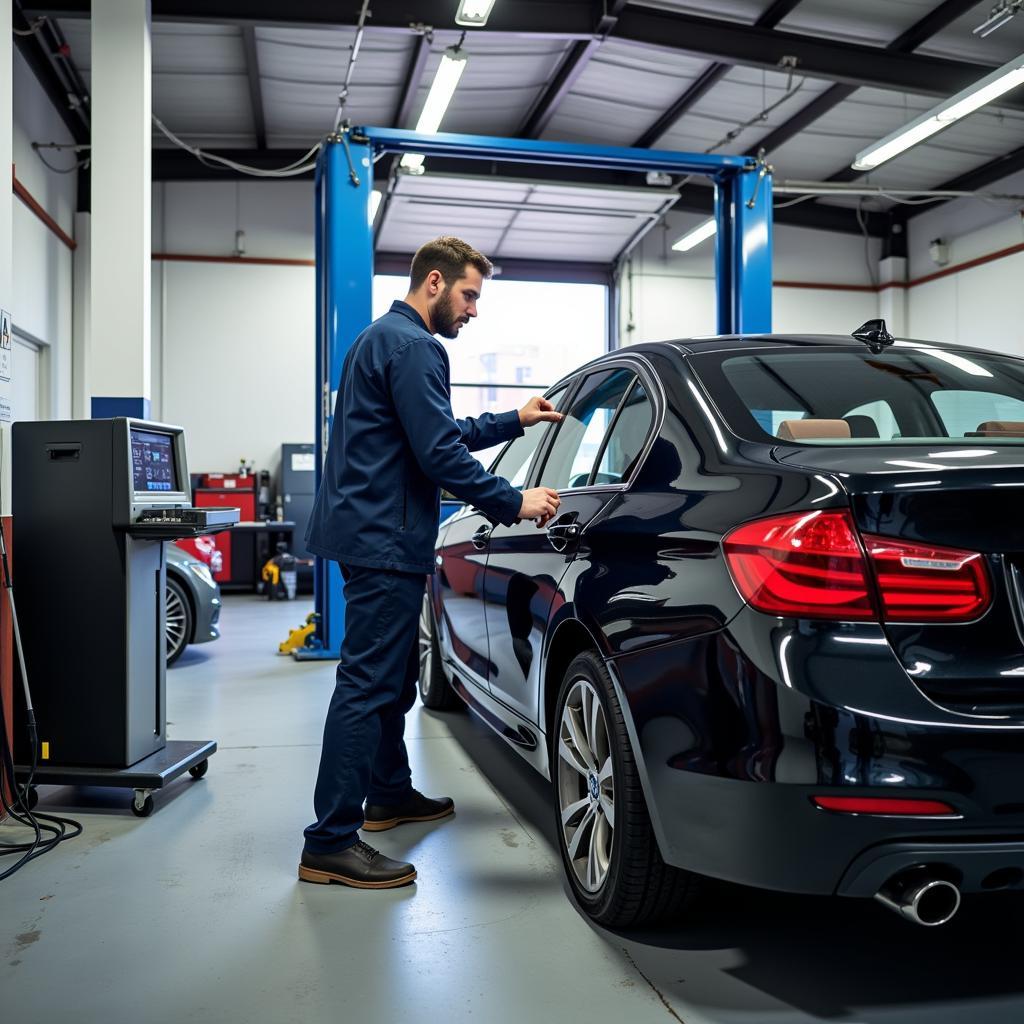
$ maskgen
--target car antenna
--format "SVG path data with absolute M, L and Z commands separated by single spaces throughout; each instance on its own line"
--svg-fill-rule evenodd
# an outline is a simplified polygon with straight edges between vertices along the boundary
M 871 352 L 876 355 L 880 354 L 885 348 L 892 345 L 895 339 L 889 332 L 884 319 L 873 319 L 866 322 L 851 335 L 853 337 L 867 344 Z

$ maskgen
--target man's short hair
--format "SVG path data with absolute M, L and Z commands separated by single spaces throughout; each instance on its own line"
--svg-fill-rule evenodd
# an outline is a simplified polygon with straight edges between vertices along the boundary
M 419 248 L 412 260 L 410 276 L 410 290 L 414 291 L 422 285 L 429 273 L 435 270 L 439 271 L 449 287 L 465 276 L 466 265 L 474 266 L 484 278 L 490 278 L 494 267 L 488 258 L 464 241 L 454 236 L 441 236 L 426 243 Z

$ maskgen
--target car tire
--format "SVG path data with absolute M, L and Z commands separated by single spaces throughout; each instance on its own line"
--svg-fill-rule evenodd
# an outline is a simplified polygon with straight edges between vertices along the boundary
M 462 702 L 452 687 L 444 671 L 430 597 L 429 588 L 424 595 L 419 625 L 419 663 L 420 669 L 418 686 L 421 700 L 424 706 L 433 710 L 448 710 L 460 707 Z
M 597 654 L 585 653 L 575 659 L 566 672 L 557 698 L 551 744 L 552 781 L 557 835 L 564 868 L 577 902 L 590 918 L 604 927 L 634 927 L 665 919 L 677 919 L 696 897 L 702 879 L 698 875 L 666 865 L 661 857 L 644 797 L 637 764 L 615 689 L 605 666 Z
M 191 641 L 193 630 L 193 614 L 189 598 L 183 586 L 169 574 L 166 583 L 166 602 L 165 625 L 167 652 L 167 666 L 175 663 Z

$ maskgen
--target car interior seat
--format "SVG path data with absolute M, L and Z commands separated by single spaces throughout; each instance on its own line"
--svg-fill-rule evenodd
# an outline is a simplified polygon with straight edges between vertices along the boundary
M 807 418 L 780 421 L 776 436 L 783 440 L 832 439 L 850 438 L 852 434 L 850 424 L 844 419 Z
M 986 421 L 979 424 L 976 431 L 965 433 L 965 436 L 998 437 L 1024 437 L 1024 421 Z
M 880 436 L 876 422 L 871 416 L 859 414 L 854 414 L 843 418 L 850 428 L 850 435 L 854 438 L 879 438 Z

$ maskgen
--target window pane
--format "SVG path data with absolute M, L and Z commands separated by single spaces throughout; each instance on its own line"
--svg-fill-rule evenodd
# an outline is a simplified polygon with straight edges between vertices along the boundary
M 476 319 L 462 329 L 457 340 L 441 339 L 449 354 L 452 384 L 527 384 L 533 389 L 522 392 L 527 396 L 542 392 L 576 368 L 606 351 L 607 289 L 604 285 L 504 280 L 499 277 L 484 282 Z M 374 277 L 373 302 L 374 319 L 386 313 L 394 299 L 403 299 L 408 289 L 408 278 L 379 275 Z
M 523 435 L 515 439 L 503 452 L 498 460 L 491 468 L 491 472 L 508 480 L 512 486 L 520 489 L 525 485 L 532 458 L 552 424 L 537 424 L 526 429 Z M 557 406 L 565 394 L 565 388 L 553 394 L 548 398 Z
M 558 489 L 586 486 L 607 428 L 620 401 L 634 379 L 634 374 L 630 370 L 618 369 L 589 375 L 561 424 L 541 475 L 540 485 Z
M 627 401 L 614 425 L 593 483 L 598 485 L 620 483 L 629 478 L 634 465 L 646 442 L 653 419 L 653 409 L 649 398 L 639 379 L 629 394 Z
M 934 392 L 931 397 L 950 436 L 957 437 L 970 436 L 979 432 L 983 424 L 996 422 L 1006 424 L 1019 424 L 1024 422 L 1024 401 L 1011 396 L 979 391 L 954 391 Z
M 779 433 L 782 420 L 845 421 L 845 425 L 833 423 L 822 424 L 820 432 L 799 439 L 801 444 L 872 445 L 919 443 L 989 443 L 1024 444 L 1024 360 L 975 350 L 955 351 L 899 342 L 879 355 L 865 350 L 812 348 L 798 352 L 765 348 L 745 355 L 706 353 L 690 359 L 735 433 L 758 441 Z
M 520 408 L 535 392 L 516 388 L 486 387 L 452 387 L 452 407 L 455 418 L 477 417 L 484 412 L 502 413 Z M 504 443 L 487 449 L 471 452 L 485 466 L 489 466 L 501 450 Z

